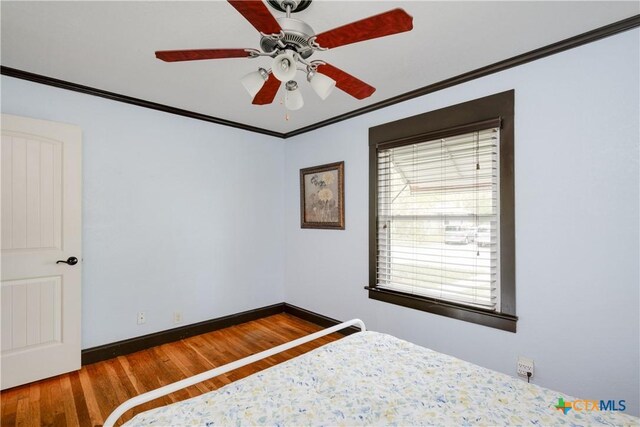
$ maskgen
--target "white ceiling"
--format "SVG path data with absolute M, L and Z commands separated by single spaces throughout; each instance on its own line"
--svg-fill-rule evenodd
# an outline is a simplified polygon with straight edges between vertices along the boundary
M 376 87 L 378 91 L 361 102 L 336 89 L 325 102 L 319 99 L 300 75 L 305 104 L 303 109 L 291 113 L 286 122 L 281 89 L 272 105 L 255 107 L 239 82 L 240 77 L 260 67 L 269 68 L 269 58 L 212 60 L 175 63 L 166 63 L 155 59 L 154 51 L 197 48 L 259 48 L 259 34 L 227 1 L 105 1 L 41 1 L 1 1 L 1 65 L 279 132 L 288 132 L 576 35 L 638 14 L 640 7 L 637 1 L 571 1 L 567 2 L 517 1 L 508 2 L 460 1 L 340 1 L 314 0 L 308 9 L 295 15 L 310 24 L 317 33 L 400 6 L 414 17 L 414 29 L 409 32 L 315 53 L 312 59 L 323 59 Z

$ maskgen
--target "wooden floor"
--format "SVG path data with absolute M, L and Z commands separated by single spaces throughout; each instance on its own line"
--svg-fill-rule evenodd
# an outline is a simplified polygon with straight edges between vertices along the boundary
M 101 425 L 114 408 L 129 398 L 142 393 L 292 340 L 321 329 L 315 325 L 284 313 L 156 347 L 132 354 L 85 366 L 79 371 L 7 390 L 0 394 L 2 427 L 17 426 L 90 426 Z M 127 412 L 120 420 L 124 422 L 140 412 L 198 395 L 207 392 L 308 351 L 341 337 L 334 334 L 228 373 L 210 380 L 147 403 Z

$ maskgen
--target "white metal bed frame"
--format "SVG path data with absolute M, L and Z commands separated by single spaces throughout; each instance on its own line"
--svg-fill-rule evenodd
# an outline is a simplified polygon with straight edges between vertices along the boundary
M 104 427 L 113 427 L 115 423 L 125 412 L 134 407 L 179 390 L 247 365 L 289 349 L 352 326 L 358 326 L 362 332 L 367 330 L 363 321 L 359 319 L 353 319 L 331 327 L 275 347 L 230 363 L 150 391 L 134 397 L 126 401 L 117 407 L 108 417 L 104 424 Z

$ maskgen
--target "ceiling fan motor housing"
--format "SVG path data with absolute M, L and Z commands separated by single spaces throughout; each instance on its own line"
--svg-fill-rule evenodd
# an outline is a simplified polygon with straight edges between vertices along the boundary
M 287 6 L 291 7 L 290 11 L 293 13 L 302 11 L 310 6 L 312 0 L 267 0 L 268 4 L 275 9 L 281 12 L 287 12 Z
M 281 40 L 288 48 L 296 51 L 301 57 L 305 59 L 312 55 L 313 49 L 307 40 L 316 34 L 313 29 L 306 23 L 297 19 L 284 17 L 280 17 L 276 19 L 284 32 L 284 36 Z M 260 41 L 260 48 L 266 53 L 271 53 L 281 48 L 276 40 L 270 36 L 263 36 Z

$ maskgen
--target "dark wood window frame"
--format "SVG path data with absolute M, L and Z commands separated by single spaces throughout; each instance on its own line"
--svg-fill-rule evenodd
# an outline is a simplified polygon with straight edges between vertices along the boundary
M 479 324 L 515 333 L 517 320 L 515 302 L 515 223 L 514 200 L 514 105 L 515 91 L 511 90 L 377 126 L 369 129 L 369 285 L 367 286 L 369 298 Z M 378 177 L 377 154 L 379 149 L 416 143 L 465 131 L 483 122 L 494 121 L 499 118 L 501 128 L 500 137 L 500 255 L 499 263 L 501 311 L 496 312 L 397 291 L 377 288 L 376 268 L 377 248 L 377 215 Z

